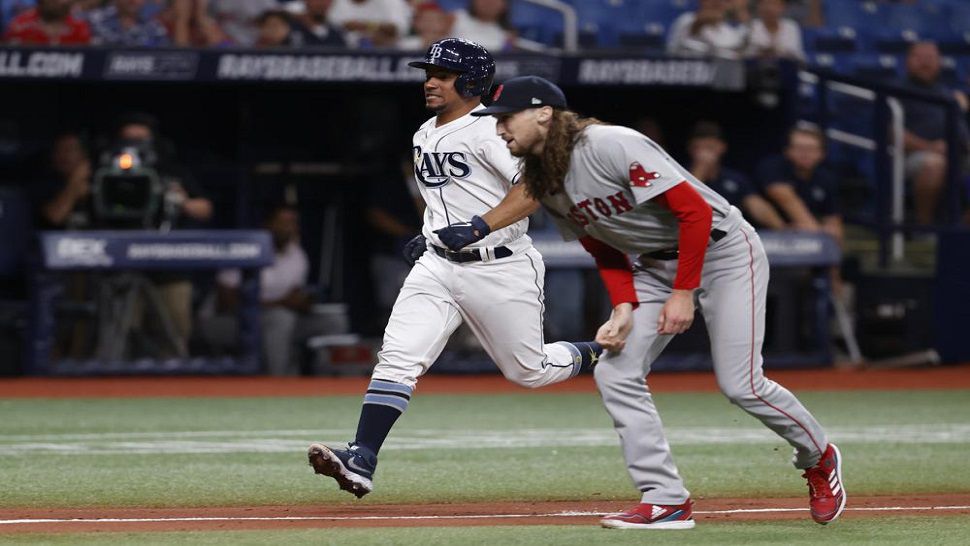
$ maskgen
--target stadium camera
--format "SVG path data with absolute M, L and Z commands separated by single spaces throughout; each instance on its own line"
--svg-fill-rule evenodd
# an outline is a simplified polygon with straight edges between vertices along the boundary
M 98 168 L 93 177 L 92 191 L 94 224 L 102 228 L 157 229 L 164 212 L 165 188 L 155 167 L 157 156 L 148 143 L 140 142 L 122 142 L 103 154 Z

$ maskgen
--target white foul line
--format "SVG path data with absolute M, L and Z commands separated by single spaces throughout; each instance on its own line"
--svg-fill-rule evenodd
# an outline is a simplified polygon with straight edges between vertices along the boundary
M 403 516 L 290 516 L 268 517 L 185 517 L 155 518 L 106 518 L 24 519 L 0 520 L 0 525 L 55 523 L 150 523 L 173 522 L 216 522 L 239 521 L 352 521 L 389 520 L 402 521 L 425 520 L 500 519 L 554 517 L 598 517 L 606 514 L 599 512 L 567 511 L 542 514 L 494 514 Z M 846 511 L 921 511 L 970 510 L 970 505 L 954 506 L 876 507 L 846 508 Z M 767 513 L 808 512 L 808 508 L 759 508 L 704 511 L 697 511 L 693 513 L 705 515 Z

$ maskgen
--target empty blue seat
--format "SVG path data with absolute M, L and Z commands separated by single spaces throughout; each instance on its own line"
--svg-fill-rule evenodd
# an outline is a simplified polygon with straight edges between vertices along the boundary
M 872 41 L 876 52 L 891 54 L 901 54 L 906 52 L 912 44 L 920 40 L 920 36 L 915 30 L 904 30 L 900 31 L 892 29 L 886 29 L 873 34 Z
M 555 45 L 557 34 L 561 36 L 564 26 L 560 12 L 528 2 L 512 2 L 510 6 L 509 18 L 511 25 L 517 29 L 521 37 L 530 40 L 548 45 Z
M 950 33 L 937 39 L 940 50 L 945 53 L 955 55 L 965 55 L 970 54 L 970 30 L 959 34 Z
M 663 52 L 666 47 L 666 27 L 662 23 L 654 22 L 649 22 L 643 26 L 643 32 L 621 32 L 619 36 L 619 43 L 621 47 L 647 50 L 650 52 Z
M 826 24 L 833 27 L 838 27 L 842 26 L 859 29 L 866 28 L 873 28 L 874 25 L 878 26 L 883 23 L 884 15 L 881 4 L 873 1 L 847 0 L 827 0 L 823 5 Z
M 902 73 L 902 67 L 897 57 L 889 54 L 860 54 L 852 59 L 852 71 L 854 75 L 861 78 L 884 82 L 900 80 Z
M 814 44 L 810 49 L 820 53 L 850 52 L 858 50 L 859 38 L 855 29 L 847 26 L 842 26 L 838 27 L 821 28 L 816 31 L 814 35 Z
M 809 58 L 810 64 L 819 68 L 830 70 L 838 73 L 847 75 L 851 73 L 851 63 L 850 65 L 851 54 L 825 53 L 817 53 Z
M 951 31 L 956 34 L 961 35 L 970 30 L 970 3 L 962 2 L 950 6 L 946 17 Z
M 943 56 L 941 62 L 940 81 L 951 87 L 957 88 L 964 87 L 966 84 L 963 77 L 962 68 L 956 58 L 949 56 Z

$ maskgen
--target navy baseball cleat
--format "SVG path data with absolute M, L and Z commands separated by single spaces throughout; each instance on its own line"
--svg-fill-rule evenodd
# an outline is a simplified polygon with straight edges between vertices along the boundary
M 361 498 L 373 490 L 373 475 L 376 469 L 377 459 L 376 455 L 368 449 L 351 443 L 346 450 L 342 449 L 332 449 L 324 445 L 315 443 L 310 445 L 308 452 L 309 463 L 316 473 L 331 477 L 336 481 L 340 489 L 354 494 L 357 498 Z

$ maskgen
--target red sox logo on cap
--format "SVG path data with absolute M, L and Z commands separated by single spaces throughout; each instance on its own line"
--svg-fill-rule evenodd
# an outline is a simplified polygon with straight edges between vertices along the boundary
M 496 88 L 492 97 L 493 102 L 498 100 L 501 95 L 504 88 L 504 84 L 500 84 Z
M 629 171 L 630 182 L 633 187 L 650 187 L 653 183 L 650 181 L 660 178 L 660 174 L 656 172 L 650 172 L 645 170 L 641 164 L 637 162 L 633 162 L 630 166 Z

